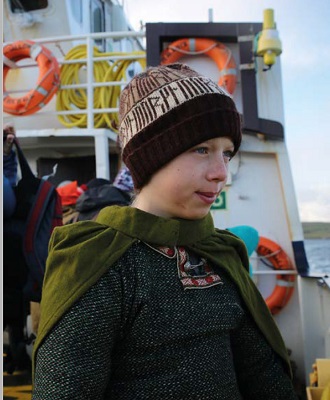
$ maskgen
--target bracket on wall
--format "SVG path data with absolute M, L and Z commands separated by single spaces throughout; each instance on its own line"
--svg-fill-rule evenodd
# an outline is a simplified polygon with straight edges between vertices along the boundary
M 155 66 L 160 64 L 160 55 L 164 47 L 164 43 L 171 42 L 184 37 L 205 37 L 212 38 L 223 43 L 237 43 L 239 47 L 240 63 L 242 65 L 250 64 L 254 62 L 253 47 L 253 39 L 256 34 L 262 30 L 262 24 L 258 23 L 146 23 L 146 29 L 147 51 L 147 66 Z M 256 82 L 256 74 L 254 69 L 246 69 L 244 68 L 240 70 L 241 76 L 243 116 L 242 115 L 244 133 L 256 135 L 262 134 L 266 138 L 273 140 L 284 140 L 284 129 L 281 123 L 276 121 L 259 118 L 258 113 Z M 243 36 L 245 40 L 240 40 Z

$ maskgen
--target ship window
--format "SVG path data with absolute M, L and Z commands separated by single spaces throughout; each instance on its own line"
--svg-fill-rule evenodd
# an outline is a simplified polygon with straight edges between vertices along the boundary
M 71 10 L 73 18 L 79 23 L 81 24 L 82 22 L 82 0 L 76 0 L 78 1 L 71 2 L 69 3 L 71 7 Z
M 95 0 L 91 2 L 91 12 L 92 16 L 91 21 L 91 32 L 104 32 L 104 11 L 102 1 L 101 3 L 99 0 Z
M 104 32 L 105 28 L 104 6 L 103 2 L 99 0 L 93 0 L 91 3 L 91 32 L 93 33 Z M 95 44 L 99 46 L 103 51 L 104 49 L 104 39 L 97 39 L 96 41 L 95 39 Z
M 102 11 L 99 9 L 95 9 L 93 13 L 93 32 L 102 32 L 103 30 L 103 24 L 102 15 Z
M 9 0 L 10 9 L 12 13 L 22 13 L 26 12 L 39 10 L 44 9 L 48 7 L 48 0 Z

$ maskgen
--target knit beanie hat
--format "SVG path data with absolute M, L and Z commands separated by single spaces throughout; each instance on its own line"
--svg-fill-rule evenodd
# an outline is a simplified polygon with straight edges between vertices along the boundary
M 122 150 L 123 161 L 129 169 L 136 189 L 143 187 L 154 173 L 177 156 L 200 143 L 216 137 L 228 137 L 233 141 L 235 154 L 241 143 L 241 129 L 240 116 L 230 95 L 215 82 L 193 70 L 185 64 L 174 63 L 164 66 L 150 67 L 146 71 L 135 76 L 123 90 L 120 97 L 119 116 L 120 121 L 119 134 Z

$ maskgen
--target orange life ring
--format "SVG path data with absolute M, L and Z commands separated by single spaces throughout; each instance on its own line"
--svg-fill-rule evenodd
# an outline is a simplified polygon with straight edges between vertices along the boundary
M 161 52 L 161 64 L 165 65 L 176 62 L 185 55 L 196 55 L 205 54 L 211 58 L 216 64 L 220 72 L 220 76 L 218 84 L 226 89 L 230 94 L 234 93 L 236 86 L 236 76 L 237 72 L 235 60 L 229 48 L 223 44 L 214 40 L 205 38 L 184 38 L 173 42 L 165 49 Z
M 272 314 L 274 315 L 280 312 L 283 307 L 287 304 L 293 294 L 294 288 L 295 275 L 290 275 L 278 274 L 276 277 L 276 285 L 270 296 L 266 299 L 266 303 Z M 278 244 L 269 239 L 264 237 L 260 237 L 256 253 L 261 256 L 266 256 L 276 270 L 295 270 L 288 256 Z
M 4 61 L 3 68 L 3 108 L 4 112 L 14 115 L 18 115 L 23 116 L 32 114 L 36 112 L 49 102 L 58 89 L 60 82 L 60 71 L 58 63 L 56 59 L 50 51 L 44 46 L 31 41 L 27 40 L 25 41 L 19 41 L 6 45 L 3 50 Z M 16 62 L 26 58 L 32 58 L 36 60 L 39 70 L 39 74 L 37 82 L 37 86 L 22 97 L 16 98 L 10 96 L 6 91 L 5 84 L 5 80 L 10 68 L 10 61 Z M 10 60 L 6 65 L 6 59 Z

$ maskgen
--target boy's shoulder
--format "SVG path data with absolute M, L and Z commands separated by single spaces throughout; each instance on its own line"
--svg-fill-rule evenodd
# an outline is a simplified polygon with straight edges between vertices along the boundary
M 66 225 L 61 226 L 54 229 L 49 243 L 49 249 L 50 253 L 54 248 L 59 248 L 72 247 L 87 245 L 92 242 L 95 244 L 106 232 L 110 237 L 113 230 L 109 227 L 103 225 L 94 221 L 82 221 Z
M 91 221 L 87 220 L 55 228 L 51 237 L 49 244 L 49 257 L 51 258 L 56 254 L 62 254 L 67 253 L 68 255 L 73 254 L 79 259 L 90 259 L 96 255 L 100 258 L 107 257 L 107 254 L 117 253 L 128 248 L 134 241 L 134 239 L 128 237 L 112 227 L 95 221 Z M 101 253 L 106 256 L 101 257 Z

